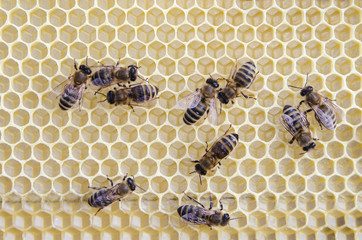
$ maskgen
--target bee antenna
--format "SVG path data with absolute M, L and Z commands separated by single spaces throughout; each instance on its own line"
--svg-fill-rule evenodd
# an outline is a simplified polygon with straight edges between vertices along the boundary
M 305 86 L 303 87 L 306 87 L 308 81 L 308 77 L 309 73 L 307 73 Z
M 200 185 L 202 185 L 201 175 L 199 174 Z
M 102 93 L 97 91 L 96 93 L 95 91 L 95 94 L 99 94 L 104 96 L 106 98 L 104 100 L 98 101 L 98 103 L 103 102 L 105 102 L 107 100 L 107 96 L 106 95 Z
M 308 152 L 303 152 L 298 155 L 303 155 Z
M 197 171 L 193 171 L 188 174 L 192 174 L 196 172 Z
M 291 86 L 293 85 L 288 85 L 288 87 L 296 88 L 299 89 L 303 89 L 301 87 Z
M 135 186 L 139 188 L 145 192 L 146 192 L 145 189 L 142 188 L 138 185 L 134 183 Z
M 235 218 L 231 218 L 230 220 L 234 220 L 241 219 L 244 217 L 239 217 Z

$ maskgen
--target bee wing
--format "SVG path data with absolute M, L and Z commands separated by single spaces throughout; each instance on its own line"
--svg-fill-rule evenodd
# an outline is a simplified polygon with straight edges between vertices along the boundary
M 198 103 L 199 103 L 201 99 L 201 95 L 200 91 L 196 91 L 192 93 L 183 98 L 178 101 L 175 107 L 177 109 L 184 109 L 184 110 L 188 108 L 192 108 L 196 107 Z
M 217 125 L 218 119 L 218 114 L 217 112 L 216 101 L 214 97 L 210 102 L 209 107 L 208 119 L 210 123 L 214 124 L 212 125 Z
M 330 123 L 333 123 L 334 121 L 331 115 L 328 115 L 323 112 L 322 109 L 320 109 L 318 105 L 313 105 L 311 106 L 314 111 L 319 119 L 323 126 L 330 130 L 334 130 L 335 129 L 335 125 Z
M 187 223 L 191 223 L 201 225 L 206 225 L 208 224 L 205 219 L 200 218 L 196 216 L 192 213 L 189 213 L 182 216 L 182 218 L 183 220 L 189 222 Z
M 229 75 L 229 79 L 231 82 L 234 78 L 238 69 L 238 64 L 236 59 L 234 66 L 233 65 L 233 69 L 232 67 Z
M 57 98 L 63 93 L 64 89 L 68 87 L 68 86 L 71 82 L 70 81 L 71 77 L 69 77 L 69 78 L 60 83 L 53 88 L 52 89 L 49 94 L 49 97 L 53 99 L 53 98 Z
M 325 104 L 332 109 L 335 113 L 337 118 L 337 122 L 340 122 L 342 119 L 344 113 L 342 109 L 340 107 L 333 103 L 332 102 L 329 98 L 325 97 L 323 99 L 323 103 Z
M 78 101 L 79 111 L 81 111 L 81 106 L 82 108 L 83 102 L 84 93 L 86 86 L 86 84 L 82 84 L 82 85 L 79 90 L 79 96 Z
M 285 114 L 282 114 L 281 118 L 282 120 L 281 122 L 284 128 L 293 136 L 295 135 L 296 131 L 296 130 L 293 124 L 293 119 L 289 116 Z

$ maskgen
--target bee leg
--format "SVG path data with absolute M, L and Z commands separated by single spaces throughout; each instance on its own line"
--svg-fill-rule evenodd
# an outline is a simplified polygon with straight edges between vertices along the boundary
M 107 180 L 110 181 L 112 188 L 114 184 L 113 182 L 108 176 L 107 174 Z
M 74 60 L 74 67 L 77 71 L 78 70 L 75 58 Z
M 95 216 L 99 213 L 98 212 L 102 210 L 104 208 L 99 208 L 95 214 L 94 216 Z
M 321 128 L 322 131 L 323 129 L 323 127 L 321 122 L 318 116 L 317 115 L 316 113 L 315 116 L 315 117 Z
M 88 188 L 95 189 L 95 190 L 99 190 L 107 188 L 106 186 L 100 187 L 96 187 L 88 186 Z
M 124 176 L 123 181 L 125 181 L 128 175 L 128 173 Z
M 223 209 L 223 205 L 221 201 L 221 199 L 219 200 L 220 206 L 220 211 L 224 210 Z
M 301 101 L 300 101 L 299 105 L 297 107 L 298 111 L 300 107 L 303 102 L 306 102 L 303 100 Z
M 211 210 L 213 206 L 213 202 L 211 196 L 209 196 L 210 205 L 209 210 Z
M 206 142 L 206 145 L 205 152 L 208 152 L 209 151 L 208 146 L 208 142 Z
M 195 199 L 191 197 L 184 192 L 185 195 L 191 200 L 197 203 L 204 208 L 206 207 Z
M 200 161 L 198 160 L 194 160 L 191 162 L 197 163 Z
M 247 99 L 248 98 L 253 98 L 254 100 L 258 100 L 254 97 L 251 97 L 247 95 L 246 95 L 242 92 L 240 90 L 240 92 L 243 96 L 243 97 Z
M 129 105 L 133 111 L 134 113 L 135 111 L 132 105 L 129 104 Z
M 319 139 L 317 138 L 313 138 L 314 141 L 319 141 Z
M 295 138 L 295 136 L 293 136 L 293 137 L 289 142 L 289 144 L 292 144 L 294 142 Z

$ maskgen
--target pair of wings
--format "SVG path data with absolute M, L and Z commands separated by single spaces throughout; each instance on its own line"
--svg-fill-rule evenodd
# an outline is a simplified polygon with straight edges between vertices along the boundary
M 201 100 L 201 91 L 199 90 L 194 92 L 179 100 L 176 105 L 176 109 L 180 109 L 185 110 L 189 108 L 193 108 L 197 106 Z M 208 116 L 208 121 L 214 125 L 217 125 L 218 120 L 218 116 L 215 97 L 210 100 Z
M 323 125 L 325 127 L 330 130 L 334 130 L 336 126 L 336 125 L 332 123 L 334 122 L 333 115 L 329 115 L 324 112 L 320 107 L 321 105 L 310 105 L 310 106 L 316 114 Z M 343 112 L 337 105 L 333 104 L 329 98 L 325 97 L 323 97 L 322 101 L 322 105 L 325 105 L 328 108 L 335 114 L 337 122 L 340 122 L 343 114 Z
M 297 130 L 294 125 L 294 119 L 289 116 L 285 114 L 282 114 L 281 118 L 282 120 L 281 122 L 283 126 L 294 138 L 295 134 L 296 136 Z M 307 119 L 305 118 L 304 114 L 303 114 L 299 112 L 301 117 L 301 121 L 300 123 L 302 126 L 306 131 L 309 131 L 309 123 Z M 298 109 L 297 111 L 299 111 Z
M 182 220 L 188 223 L 199 225 L 209 225 L 209 221 L 208 223 L 204 218 L 202 218 L 195 216 L 196 215 L 192 213 L 189 213 L 185 214 L 181 216 Z

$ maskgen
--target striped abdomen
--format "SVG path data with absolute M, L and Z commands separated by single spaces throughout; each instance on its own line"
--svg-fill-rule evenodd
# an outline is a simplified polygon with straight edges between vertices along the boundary
M 185 205 L 181 206 L 177 209 L 178 213 L 184 220 L 194 223 L 202 223 L 202 220 L 206 220 L 208 217 L 208 211 L 204 209 L 201 207 L 193 205 Z
M 158 93 L 158 89 L 157 87 L 150 84 L 139 84 L 130 88 L 130 97 L 133 103 L 143 103 L 156 98 Z
M 108 67 L 105 67 L 101 69 L 93 74 L 91 78 L 92 80 L 92 84 L 96 86 L 103 87 L 107 86 L 112 85 L 112 84 L 114 77 L 114 73 L 112 68 Z
M 60 97 L 59 106 L 62 110 L 67 110 L 71 108 L 77 102 L 79 98 L 79 89 L 75 88 L 73 84 L 69 84 L 64 90 Z
M 234 82 L 236 82 L 241 88 L 245 88 L 249 87 L 252 83 L 255 77 L 256 73 L 255 69 L 256 69 L 255 65 L 253 62 L 249 61 L 250 62 L 247 62 L 238 69 L 235 74 L 233 78 Z
M 283 109 L 283 113 L 288 116 L 292 119 L 293 119 L 293 122 L 292 126 L 294 126 L 295 130 L 298 131 L 301 129 L 303 129 L 303 120 L 301 115 L 299 111 L 294 107 L 289 105 L 285 105 Z
M 203 98 L 198 104 L 196 107 L 187 109 L 184 115 L 183 120 L 187 125 L 191 125 L 198 121 L 205 113 L 207 109 L 208 106 L 204 100 Z
M 114 200 L 111 199 L 109 195 L 110 195 L 109 192 L 110 190 L 106 189 L 108 190 L 101 190 L 95 193 L 88 198 L 88 204 L 93 207 L 102 208 L 107 206 L 111 204 Z
M 337 119 L 335 111 L 328 106 L 329 105 L 323 104 L 321 105 L 319 105 L 318 108 L 322 111 L 325 116 L 328 116 L 324 119 L 328 119 L 324 121 L 323 120 L 323 124 L 327 129 L 334 130 L 336 127 L 337 123 Z M 320 118 L 322 117 L 317 116 Z M 320 115 L 319 113 L 318 115 Z
M 234 133 L 223 136 L 218 142 L 215 143 L 210 151 L 214 153 L 216 158 L 221 160 L 222 159 L 226 158 L 231 152 L 237 144 L 238 142 L 238 134 Z

